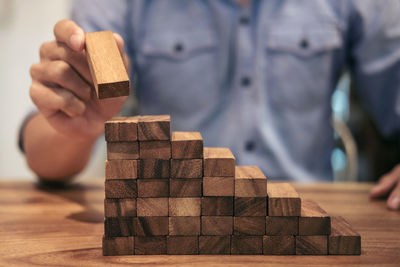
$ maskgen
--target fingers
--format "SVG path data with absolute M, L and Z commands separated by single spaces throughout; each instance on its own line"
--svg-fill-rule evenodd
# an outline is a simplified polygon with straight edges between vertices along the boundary
M 71 20 L 62 20 L 58 22 L 57 22 L 55 26 L 54 27 L 54 34 L 57 41 L 60 42 L 64 43 L 73 50 L 76 51 L 82 51 L 84 47 L 85 39 L 84 31 L 77 24 Z
M 392 172 L 388 174 L 387 174 L 380 179 L 377 185 L 374 186 L 370 192 L 370 197 L 374 198 L 386 196 L 393 188 L 396 184 L 397 182 L 397 178 L 394 174 L 393 176 Z
M 397 184 L 394 189 L 391 193 L 387 201 L 387 205 L 389 209 L 394 210 L 399 210 L 400 208 L 400 180 L 399 178 Z

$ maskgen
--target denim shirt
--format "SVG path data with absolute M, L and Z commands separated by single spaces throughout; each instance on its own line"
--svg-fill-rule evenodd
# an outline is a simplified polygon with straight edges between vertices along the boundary
M 156 0 L 152 1 L 144 0 L 78 0 L 73 7 L 72 18 L 87 31 L 110 30 L 120 33 L 126 42 L 126 50 L 131 60 L 135 89 L 134 93 L 138 100 L 138 109 L 141 114 L 171 114 L 172 130 L 201 131 L 206 146 L 230 147 L 236 157 L 237 165 L 258 165 L 269 178 L 305 181 L 332 180 L 330 157 L 333 146 L 333 131 L 330 121 L 331 114 L 330 99 L 339 77 L 346 70 L 351 72 L 362 100 L 382 131 L 388 135 L 398 135 L 400 126 L 400 60 L 400 0 L 370 0 L 306 0 L 272 0 L 266 1 L 254 0 L 247 6 L 242 6 L 233 0 Z

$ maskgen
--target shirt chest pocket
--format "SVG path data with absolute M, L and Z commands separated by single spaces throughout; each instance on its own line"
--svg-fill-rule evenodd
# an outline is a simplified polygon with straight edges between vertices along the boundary
M 293 109 L 297 111 L 304 111 L 312 109 L 319 105 L 326 105 L 330 98 L 330 90 L 334 68 L 335 56 L 337 56 L 338 49 L 342 44 L 340 33 L 333 25 L 326 24 L 318 25 L 313 24 L 309 27 L 293 24 L 288 25 L 283 25 L 269 29 L 265 43 L 266 55 L 266 65 L 265 65 L 267 89 L 271 102 L 281 109 Z

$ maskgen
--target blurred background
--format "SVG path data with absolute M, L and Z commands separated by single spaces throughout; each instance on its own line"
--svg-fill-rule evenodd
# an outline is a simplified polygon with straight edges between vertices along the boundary
M 27 167 L 22 153 L 18 150 L 17 141 L 19 127 L 24 118 L 34 107 L 29 98 L 29 88 L 31 80 L 29 73 L 30 65 L 39 61 L 38 51 L 41 43 L 53 39 L 52 27 L 58 20 L 69 17 L 69 13 L 73 0 L 34 0 L 0 0 L 0 79 L 2 86 L 0 93 L 0 112 L 1 116 L 0 139 L 0 179 L 34 179 L 34 175 Z M 359 103 L 356 92 L 352 87 L 350 76 L 346 73 L 341 79 L 332 98 L 332 123 L 336 131 L 335 137 L 336 147 L 332 152 L 331 161 L 336 181 L 371 181 L 375 180 L 388 171 L 396 164 L 400 162 L 400 155 L 399 144 L 394 141 L 385 139 L 381 136 L 367 113 Z M 104 176 L 105 142 L 100 137 L 95 153 L 88 168 L 81 174 L 79 178 L 87 179 Z

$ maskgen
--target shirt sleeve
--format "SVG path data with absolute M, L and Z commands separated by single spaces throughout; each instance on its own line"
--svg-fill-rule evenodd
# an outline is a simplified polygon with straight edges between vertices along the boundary
M 377 124 L 383 134 L 388 137 L 394 137 L 398 138 L 400 134 L 400 18 L 400 2 L 397 0 L 367 1 L 363 0 L 353 1 L 353 7 L 350 17 L 349 31 L 350 59 L 350 68 L 354 78 L 355 83 L 361 99 L 366 108 Z

